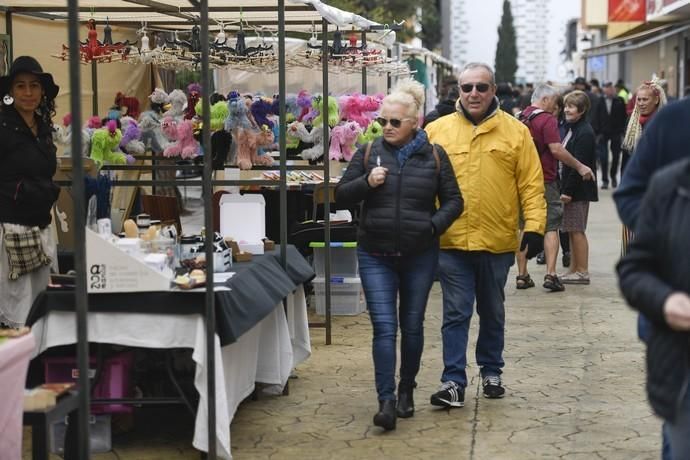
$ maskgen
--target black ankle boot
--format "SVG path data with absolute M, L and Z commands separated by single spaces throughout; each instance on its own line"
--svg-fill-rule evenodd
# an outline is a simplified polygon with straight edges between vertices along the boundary
M 398 388 L 398 393 L 397 416 L 401 418 L 408 418 L 414 416 L 414 409 L 413 392 L 416 385 L 415 383 L 413 386 L 405 386 L 400 385 Z
M 394 430 L 396 427 L 396 400 L 384 400 L 379 402 L 379 411 L 374 417 L 373 421 L 374 425 L 384 428 L 386 430 Z

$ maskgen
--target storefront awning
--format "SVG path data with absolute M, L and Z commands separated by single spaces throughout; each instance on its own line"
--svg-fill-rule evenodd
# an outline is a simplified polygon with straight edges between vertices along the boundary
M 588 58 L 621 53 L 638 49 L 650 45 L 666 38 L 682 32 L 690 28 L 690 22 L 682 22 L 684 23 L 668 24 L 636 34 L 611 40 L 601 45 L 583 50 L 583 57 Z

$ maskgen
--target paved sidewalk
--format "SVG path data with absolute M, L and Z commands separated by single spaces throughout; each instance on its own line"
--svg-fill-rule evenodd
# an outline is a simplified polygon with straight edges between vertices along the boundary
M 398 421 L 397 430 L 385 433 L 371 424 L 376 405 L 371 354 L 371 329 L 367 313 L 354 317 L 334 317 L 333 345 L 325 346 L 323 329 L 312 329 L 313 356 L 297 369 L 288 396 L 265 396 L 241 405 L 231 427 L 234 460 L 263 459 L 460 459 L 480 460 L 535 459 L 659 459 L 660 423 L 650 412 L 643 388 L 643 349 L 635 336 L 635 315 L 620 299 L 613 268 L 620 251 L 620 228 L 609 191 L 591 208 L 589 230 L 592 285 L 588 286 L 567 286 L 565 293 L 549 293 L 539 287 L 523 291 L 516 290 L 513 272 L 506 288 L 507 322 L 504 382 L 508 391 L 504 400 L 483 399 L 473 352 L 476 339 L 476 317 L 473 323 L 468 356 L 471 380 L 464 408 L 448 410 L 434 408 L 428 404 L 429 397 L 437 388 L 442 367 L 440 286 L 435 285 L 429 303 L 426 324 L 426 345 L 415 398 L 417 410 L 413 418 Z M 94 459 L 146 460 L 199 459 L 199 454 L 191 446 L 192 422 L 182 408 L 174 416 L 159 415 L 151 409 L 138 413 L 134 431 L 113 437 L 113 453 L 93 455 Z M 534 281 L 543 279 L 544 267 L 529 263 Z M 25 439 L 25 460 L 30 457 Z
M 513 273 L 506 289 L 507 321 L 504 381 L 508 392 L 503 400 L 483 399 L 473 352 L 476 339 L 476 317 L 473 323 L 469 355 L 471 381 L 464 408 L 448 410 L 432 408 L 428 402 L 430 394 L 436 390 L 442 368 L 440 330 L 442 313 L 440 287 L 435 284 L 428 307 L 425 350 L 415 398 L 417 410 L 413 419 L 399 420 L 396 431 L 387 433 L 372 425 L 372 417 L 377 406 L 370 349 L 371 331 L 367 315 L 335 318 L 333 345 L 324 346 L 323 330 L 312 330 L 313 356 L 297 370 L 289 397 L 267 398 L 241 406 L 232 426 L 233 454 L 237 460 L 266 458 L 283 459 L 429 459 L 433 458 L 482 459 L 651 459 L 659 457 L 660 424 L 648 409 L 643 386 L 643 349 L 635 336 L 635 316 L 620 298 L 613 269 L 620 250 L 620 228 L 609 192 L 602 192 L 601 201 L 591 206 L 589 230 L 592 284 L 588 286 L 567 286 L 565 293 L 548 293 L 539 286 L 525 291 L 516 290 Z M 535 280 L 542 280 L 544 269 L 530 261 L 530 270 Z

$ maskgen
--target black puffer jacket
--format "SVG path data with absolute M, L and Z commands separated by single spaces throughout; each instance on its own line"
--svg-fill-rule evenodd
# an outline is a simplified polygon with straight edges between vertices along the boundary
M 436 147 L 440 162 L 440 170 L 437 174 L 436 162 L 431 145 L 427 143 L 423 148 L 410 155 L 401 169 L 392 146 L 380 138 L 373 142 L 367 166 L 363 164 L 366 146 L 357 151 L 336 189 L 336 201 L 339 205 L 350 206 L 363 202 L 358 237 L 358 245 L 368 252 L 391 254 L 414 254 L 419 253 L 438 243 L 438 238 L 463 211 L 463 201 L 452 166 L 445 152 L 440 146 Z M 372 188 L 367 183 L 368 174 L 377 164 L 377 158 L 380 158 L 380 165 L 388 169 L 385 182 L 380 187 Z M 437 210 L 437 198 L 440 206 Z
M 648 191 L 641 205 L 634 238 L 626 255 L 617 266 L 621 290 L 631 306 L 639 311 L 652 322 L 652 331 L 647 344 L 647 391 L 652 406 L 656 413 L 667 420 L 674 420 L 682 397 L 688 384 L 690 333 L 674 331 L 666 323 L 663 311 L 664 302 L 674 292 L 690 293 L 690 260 L 687 256 L 690 252 L 690 240 L 687 236 L 690 232 L 690 158 L 666 167 L 652 177 Z
M 0 222 L 45 227 L 51 223 L 51 209 L 59 193 L 59 187 L 51 180 L 56 170 L 56 148 L 52 140 L 51 127 L 42 122 L 38 121 L 38 137 L 34 135 L 19 114 L 11 107 L 6 107 L 0 113 L 0 160 L 2 164 L 0 171 Z

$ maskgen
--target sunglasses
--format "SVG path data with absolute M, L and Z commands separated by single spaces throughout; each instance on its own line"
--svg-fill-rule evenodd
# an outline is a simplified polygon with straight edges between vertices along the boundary
M 399 119 L 388 119 L 381 117 L 379 117 L 375 120 L 383 127 L 385 127 L 389 122 L 393 128 L 398 128 L 401 126 L 403 120 Z
M 464 84 L 460 85 L 460 87 L 463 93 L 468 93 L 472 92 L 472 90 L 476 88 L 476 90 L 480 93 L 484 93 L 488 91 L 491 86 L 490 84 L 486 83 L 479 83 L 473 84 L 469 83 L 471 84 Z

